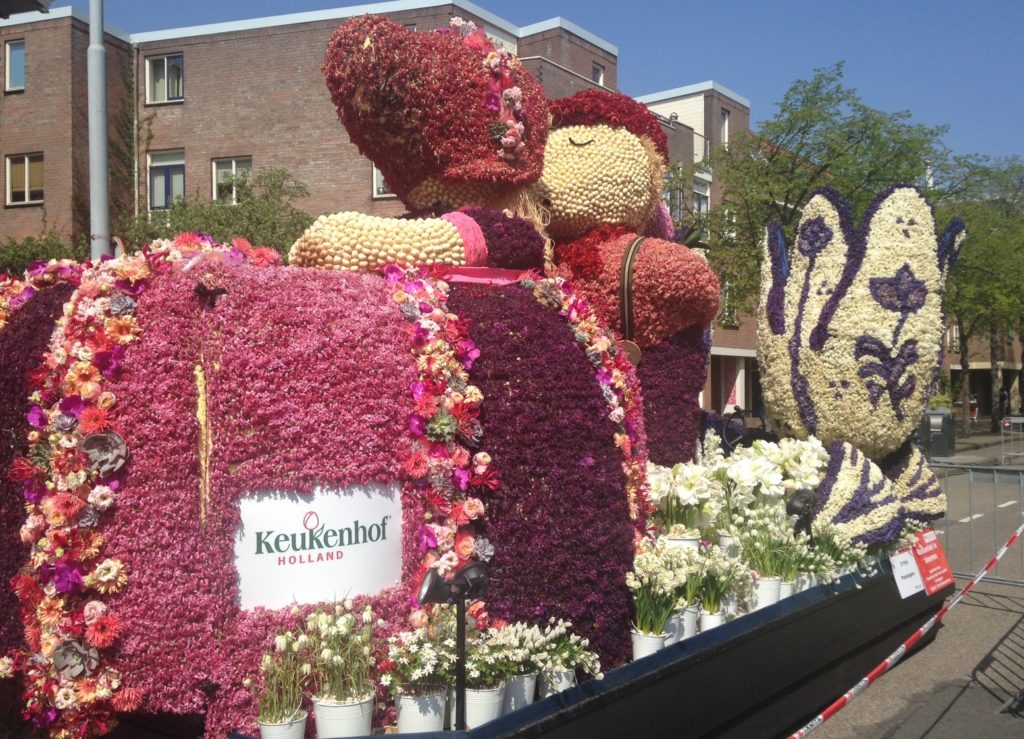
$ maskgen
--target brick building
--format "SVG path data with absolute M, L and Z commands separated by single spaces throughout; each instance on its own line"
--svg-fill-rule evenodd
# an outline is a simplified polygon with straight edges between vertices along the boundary
M 281 167 L 308 186 L 310 194 L 299 206 L 313 215 L 350 209 L 382 216 L 398 215 L 403 209 L 369 161 L 358 153 L 337 117 L 320 71 L 329 37 L 344 19 L 371 10 L 421 32 L 446 26 L 454 15 L 476 22 L 493 39 L 516 53 L 552 99 L 567 96 L 589 87 L 617 90 L 618 48 L 562 17 L 519 27 L 468 1 L 399 0 L 390 2 L 132 34 L 107 29 L 108 87 L 110 94 L 112 205 L 137 214 L 166 208 L 175 197 L 233 198 L 227 177 L 263 167 Z M 0 238 L 22 238 L 52 228 L 67 236 L 88 233 L 88 126 L 86 104 L 87 16 L 73 8 L 59 8 L 47 14 L 23 14 L 0 21 L 5 79 L 21 82 L 21 89 L 9 89 L 0 101 L 0 157 L 4 158 L 6 195 Z M 714 82 L 642 96 L 663 123 L 673 163 L 700 160 L 707 149 L 749 125 L 749 102 Z M 705 393 L 705 405 L 721 410 L 730 404 L 750 405 L 754 348 L 751 326 L 727 320 L 716 332 L 711 380 Z M 701 173 L 686 197 L 708 206 L 721 198 L 710 173 Z
M 66 8 L 46 14 L 36 13 L 13 16 L 0 22 L 0 38 L 3 90 L 0 100 L 0 159 L 3 163 L 4 206 L 0 220 L 0 239 L 37 235 L 49 228 L 68 235 L 86 230 L 89 210 L 88 174 L 87 50 L 89 43 L 89 27 L 85 16 Z M 129 98 L 128 81 L 124 74 L 132 54 L 129 36 L 109 28 L 105 36 L 107 55 L 107 86 L 112 129 Z M 115 178 L 114 185 L 131 185 Z
M 722 308 L 714 329 L 711 363 L 703 398 L 703 406 L 723 412 L 737 406 L 759 412 L 761 405 L 760 386 L 756 356 L 756 325 L 753 316 L 739 314 L 729 304 L 728 285 L 723 285 Z M 748 99 L 713 81 L 700 83 L 637 97 L 661 117 L 688 126 L 694 133 L 693 161 L 698 164 L 712 148 L 728 144 L 730 137 L 749 129 L 750 103 Z M 722 188 L 709 169 L 701 169 L 696 173 L 691 193 L 686 193 L 697 211 L 704 212 L 722 201 Z

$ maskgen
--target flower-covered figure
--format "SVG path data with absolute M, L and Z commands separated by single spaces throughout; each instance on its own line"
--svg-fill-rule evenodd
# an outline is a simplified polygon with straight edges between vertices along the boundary
M 937 240 L 932 210 L 918 189 L 899 185 L 880 194 L 868 210 L 860 230 L 854 226 L 850 205 L 832 190 L 819 191 L 805 206 L 792 249 L 788 249 L 779 226 L 768 227 L 758 318 L 759 359 L 769 422 L 779 434 L 804 438 L 814 434 L 829 448 L 830 461 L 815 512 L 851 540 L 880 545 L 895 538 L 908 520 L 921 524 L 942 514 L 945 506 L 939 485 L 919 453 L 908 442 L 920 420 L 941 364 L 943 328 L 942 297 L 948 270 L 956 260 L 964 234 L 964 224 L 957 218 Z
M 849 205 L 832 190 L 816 194 L 804 209 L 794 248 L 787 251 L 780 228 L 773 226 L 768 230 L 759 313 L 759 359 L 765 371 L 764 395 L 770 421 L 780 433 L 801 438 L 814 434 L 826 444 L 842 438 L 876 460 L 899 449 L 916 427 L 927 401 L 940 360 L 943 328 L 942 294 L 947 272 L 957 256 L 964 226 L 956 220 L 938 240 L 931 209 L 919 191 L 910 187 L 897 187 L 882 194 L 869 209 L 862 229 L 854 228 Z
M 704 385 L 710 344 L 707 330 L 719 307 L 719 282 L 705 259 L 687 247 L 671 242 L 672 226 L 660 198 L 668 154 L 667 139 L 657 119 L 645 106 L 623 95 L 592 89 L 551 103 L 552 121 L 541 179 L 534 187 L 535 196 L 550 215 L 546 230 L 555 241 L 553 269 L 580 289 L 620 340 L 630 340 L 640 351 L 633 357 L 643 389 L 649 453 L 653 462 L 666 466 L 693 458 L 700 422 L 698 395 Z

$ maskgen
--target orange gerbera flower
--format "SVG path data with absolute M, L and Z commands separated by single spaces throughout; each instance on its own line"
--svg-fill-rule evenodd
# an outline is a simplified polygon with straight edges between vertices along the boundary
M 141 280 L 148 278 L 151 274 L 151 269 L 145 259 L 140 257 L 134 257 L 123 260 L 116 269 L 115 272 L 120 279 L 128 280 L 133 284 Z
M 104 324 L 104 329 L 108 337 L 117 344 L 125 345 L 134 341 L 140 329 L 133 316 L 129 316 L 108 318 Z
M 40 603 L 36 610 L 36 615 L 41 625 L 53 627 L 57 625 L 64 616 L 64 603 L 63 599 L 57 598 L 46 597 Z
M 109 420 L 107 411 L 96 406 L 88 406 L 81 413 L 79 419 L 79 430 L 84 434 L 90 434 L 102 431 L 108 427 Z
M 114 616 L 108 614 L 104 614 L 96 618 L 86 629 L 86 639 L 93 645 L 98 648 L 107 648 L 117 639 L 122 627 L 121 621 Z
M 89 363 L 80 361 L 75 363 L 66 374 L 64 382 L 65 388 L 69 388 L 76 393 L 80 385 L 89 382 L 98 382 L 101 376 L 99 371 L 96 367 Z
M 77 698 L 80 703 L 91 703 L 97 698 L 97 682 L 95 678 L 90 678 L 86 677 L 76 681 L 75 688 Z

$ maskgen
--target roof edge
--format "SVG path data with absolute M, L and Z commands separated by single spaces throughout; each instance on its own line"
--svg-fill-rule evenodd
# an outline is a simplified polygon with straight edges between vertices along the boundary
M 36 12 L 13 14 L 7 19 L 0 19 L 0 28 L 71 18 L 89 25 L 89 18 L 87 13 L 73 6 L 64 6 L 56 8 L 52 8 L 46 13 Z M 127 43 L 131 43 L 129 34 L 115 27 L 105 23 L 104 32 Z
M 659 103 L 675 98 L 684 97 L 702 92 L 715 91 L 750 109 L 751 105 L 750 100 L 728 88 L 712 80 L 707 81 L 636 97 L 638 101 L 647 104 Z

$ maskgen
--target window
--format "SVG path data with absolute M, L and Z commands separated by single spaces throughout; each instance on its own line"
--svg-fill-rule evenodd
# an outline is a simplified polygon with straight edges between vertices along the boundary
M 213 186 L 212 190 L 214 199 L 229 201 L 233 204 L 237 203 L 236 183 L 240 180 L 250 179 L 252 170 L 252 157 L 237 157 L 233 158 L 217 159 L 213 160 Z
M 723 147 L 728 148 L 729 138 L 729 125 L 730 111 L 726 109 L 721 109 L 721 121 L 720 140 Z
M 177 54 L 146 58 L 147 72 L 147 103 L 160 103 L 182 101 L 184 96 L 183 54 Z
M 946 344 L 950 353 L 961 353 L 961 338 L 958 324 L 954 323 L 947 327 Z
M 374 164 L 372 167 L 372 198 L 385 198 L 396 197 L 388 185 L 379 169 Z
M 710 208 L 710 188 L 708 184 L 703 182 L 695 181 L 693 186 L 694 212 L 699 215 L 703 215 L 708 213 Z
M 676 187 L 664 190 L 663 199 L 668 209 L 674 225 L 680 224 L 684 219 L 685 214 L 684 191 Z
M 721 286 L 721 306 L 719 316 L 719 321 L 721 325 L 725 327 L 734 328 L 739 326 L 739 319 L 737 309 L 731 297 L 731 283 L 726 279 Z
M 44 174 L 43 163 L 44 159 L 42 154 L 31 154 L 29 155 L 18 155 L 7 157 L 7 205 L 16 205 L 42 203 L 44 199 Z
M 153 152 L 149 154 L 149 210 L 162 210 L 170 208 L 174 200 L 184 198 L 184 150 Z
M 604 66 L 595 62 L 592 65 L 592 81 L 599 85 L 604 85 L 604 76 L 605 70 Z
M 5 91 L 19 91 L 24 89 L 25 81 L 25 45 L 24 40 L 16 40 L 5 43 L 5 68 L 6 72 Z

